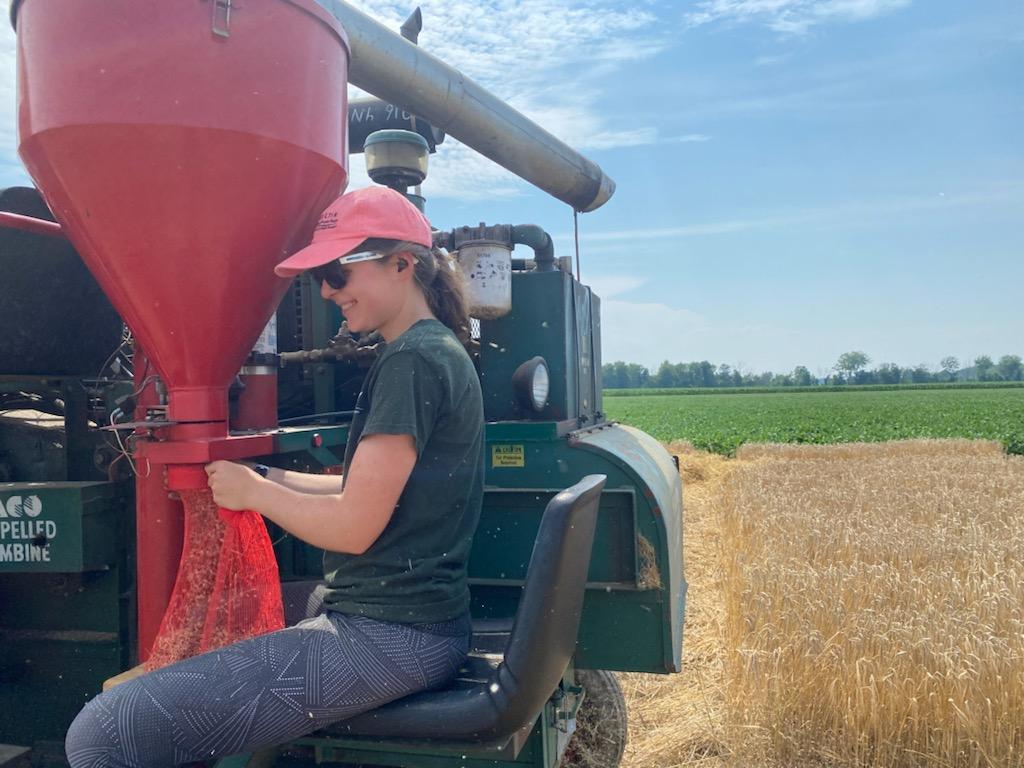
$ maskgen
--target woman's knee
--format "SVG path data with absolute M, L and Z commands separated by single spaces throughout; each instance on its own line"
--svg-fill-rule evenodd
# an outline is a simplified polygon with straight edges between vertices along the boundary
M 65 740 L 65 751 L 71 768 L 113 768 L 120 764 L 115 761 L 114 752 L 115 746 L 103 726 L 97 702 L 94 700 L 87 703 L 72 723 L 67 732 Z

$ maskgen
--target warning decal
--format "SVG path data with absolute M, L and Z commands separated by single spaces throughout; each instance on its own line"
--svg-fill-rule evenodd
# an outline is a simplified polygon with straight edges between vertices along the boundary
M 521 444 L 507 445 L 509 444 L 500 445 L 496 444 L 492 446 L 492 468 L 521 468 L 525 466 L 525 447 Z

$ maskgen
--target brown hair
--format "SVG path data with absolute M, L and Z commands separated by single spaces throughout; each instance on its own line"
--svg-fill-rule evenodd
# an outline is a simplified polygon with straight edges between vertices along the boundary
M 407 252 L 415 256 L 415 279 L 433 315 L 451 330 L 464 345 L 469 344 L 471 331 L 464 277 L 452 258 L 437 248 L 429 249 L 416 243 L 374 238 L 365 240 L 358 248 L 362 250 L 373 250 L 391 254 Z

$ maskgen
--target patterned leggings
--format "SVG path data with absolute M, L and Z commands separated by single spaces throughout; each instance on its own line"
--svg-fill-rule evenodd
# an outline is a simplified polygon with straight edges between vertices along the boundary
M 410 625 L 382 622 L 362 617 L 326 612 L 287 628 L 179 662 L 120 685 L 92 699 L 73 722 L 66 736 L 66 752 L 71 768 L 161 768 L 263 749 L 310 733 L 326 725 L 353 716 L 415 692 L 442 685 L 452 678 L 468 652 L 470 630 L 469 615 L 443 623 Z M 317 613 L 322 606 L 321 591 L 305 589 L 306 601 L 294 589 L 285 593 L 286 613 Z

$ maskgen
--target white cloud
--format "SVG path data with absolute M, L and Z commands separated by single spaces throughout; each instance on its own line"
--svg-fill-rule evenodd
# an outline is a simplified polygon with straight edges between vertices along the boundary
M 583 152 L 656 143 L 660 139 L 654 126 L 616 124 L 597 104 L 609 95 L 609 77 L 627 63 L 653 56 L 669 43 L 669 38 L 659 32 L 654 15 L 641 8 L 624 8 L 609 0 L 425 0 L 421 5 L 425 24 L 418 43 L 510 104 L 567 144 Z M 528 187 L 513 175 L 448 137 L 431 160 L 432 167 L 424 190 L 431 196 L 469 200 L 523 194 Z M 395 30 L 409 13 L 410 4 L 394 0 L 359 0 L 353 4 Z M 353 172 L 354 185 L 360 176 Z
M 584 282 L 588 284 L 597 295 L 606 300 L 618 295 L 634 290 L 641 287 L 649 281 L 647 279 L 634 275 L 603 275 L 593 278 L 585 277 Z
M 803 34 L 815 25 L 832 22 L 852 22 L 865 20 L 898 10 L 909 5 L 912 0 L 702 0 L 695 10 L 686 15 L 687 22 L 693 26 L 717 22 L 749 23 L 762 24 L 780 33 Z
M 449 137 L 428 160 L 428 173 L 423 192 L 431 198 L 445 198 L 463 200 L 482 200 L 515 197 L 525 194 L 526 188 L 525 183 L 503 168 L 468 147 Z M 352 154 L 349 159 L 349 190 L 365 187 L 372 183 L 365 170 L 365 157 L 361 154 Z
M 701 143 L 710 141 L 711 137 L 707 135 L 698 133 L 692 133 L 672 137 L 668 137 L 662 140 L 663 143 Z
M 599 245 L 653 240 L 723 235 L 754 230 L 773 230 L 820 225 L 831 226 L 858 226 L 875 222 L 881 217 L 903 215 L 920 211 L 951 210 L 963 207 L 987 206 L 1005 204 L 1024 205 L 1024 184 L 1013 181 L 994 183 L 978 189 L 958 193 L 930 192 L 914 195 L 887 197 L 874 197 L 864 200 L 852 200 L 827 206 L 811 207 L 772 212 L 764 216 L 664 227 L 581 232 L 581 242 L 589 254 L 601 249 Z M 552 236 L 558 239 L 571 238 L 571 234 L 561 233 Z
M 776 55 L 765 55 L 757 57 L 754 61 L 755 66 L 760 67 L 767 67 L 782 63 L 790 59 L 790 54 L 778 54 Z
M 583 152 L 652 144 L 661 141 L 699 141 L 695 138 L 661 139 L 655 127 L 620 121 L 598 107 L 610 94 L 610 77 L 628 63 L 653 56 L 672 41 L 659 27 L 655 16 L 643 7 L 623 7 L 610 0 L 424 0 L 421 5 L 425 24 L 419 42 L 426 49 L 483 85 L 571 146 Z M 449 136 L 431 159 L 431 171 L 425 189 L 429 196 L 470 200 L 527 194 L 527 184 Z M 8 25 L 0 33 L 0 183 L 24 183 L 25 176 L 16 157 L 15 70 L 15 36 Z M 413 6 L 405 0 L 357 0 L 354 4 L 396 31 Z M 352 187 L 369 184 L 360 156 L 351 157 Z
M 660 303 L 641 303 L 601 298 L 602 361 L 609 362 L 620 360 L 639 363 L 654 368 L 665 358 L 675 361 L 700 359 L 694 339 L 707 333 L 708 329 L 705 319 L 691 310 L 673 308 Z M 598 296 L 602 294 L 594 288 Z
M 634 302 L 605 297 L 594 288 L 601 297 L 602 361 L 609 362 L 620 360 L 639 363 L 655 371 L 662 361 L 681 362 L 707 360 L 715 364 L 728 363 L 745 371 L 788 370 L 798 363 L 806 364 L 806 339 L 798 332 L 768 325 L 734 325 L 714 323 L 704 316 L 691 310 L 650 302 Z
M 573 81 L 600 79 L 601 73 L 592 73 L 592 68 L 650 57 L 661 47 L 651 33 L 656 17 L 638 8 L 624 8 L 611 0 L 425 0 L 421 4 L 425 26 L 418 41 L 424 48 L 487 87 L 502 90 L 498 95 L 511 99 L 541 90 L 558 93 L 563 79 L 552 75 L 557 70 L 577 68 L 583 70 L 573 74 Z M 403 0 L 356 0 L 354 5 L 396 31 L 413 5 Z

